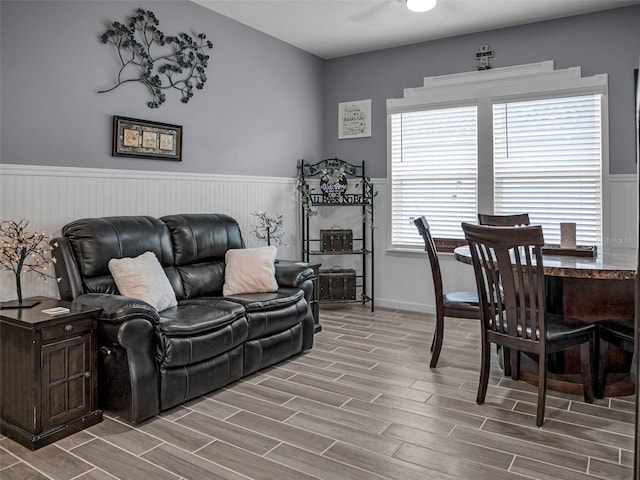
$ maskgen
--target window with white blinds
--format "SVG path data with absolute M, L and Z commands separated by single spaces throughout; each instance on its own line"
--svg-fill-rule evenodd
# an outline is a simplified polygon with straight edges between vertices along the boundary
M 577 243 L 585 245 L 600 244 L 602 237 L 602 150 L 601 127 L 601 94 L 593 94 L 493 104 L 494 195 L 494 210 L 495 214 L 529 213 L 532 223 L 543 225 L 545 243 L 560 243 L 559 222 L 577 222 Z
M 462 221 L 474 221 L 477 217 L 477 183 L 478 161 L 477 130 L 477 107 L 472 105 L 458 107 L 406 112 L 390 115 L 391 195 L 392 245 L 398 247 L 409 247 L 423 245 L 412 220 L 418 216 L 427 214 L 433 236 L 460 239 L 463 235 L 460 225 Z
M 426 79 L 425 86 L 409 90 L 402 99 L 388 99 L 390 248 L 410 249 L 422 246 L 422 240 L 412 222 L 413 218 L 424 214 L 430 223 L 433 236 L 449 246 L 464 238 L 460 225 L 463 221 L 476 222 L 478 212 L 500 214 L 529 213 L 532 224 L 542 224 L 546 243 L 560 243 L 560 222 L 576 222 L 577 243 L 583 245 L 600 245 L 605 237 L 603 214 L 605 202 L 603 186 L 607 167 L 606 149 L 607 75 L 582 78 L 578 69 L 554 71 L 547 64 L 526 82 L 528 65 L 520 73 L 505 69 L 504 76 L 486 79 L 472 74 L 452 75 L 450 85 L 446 76 Z
M 428 211 L 430 227 L 435 236 L 457 238 L 462 237 L 461 219 L 471 221 L 476 217 L 477 177 L 478 167 L 477 125 L 477 107 L 469 106 L 402 113 L 391 115 L 391 127 L 392 201 L 393 241 L 395 245 L 412 246 L 421 244 L 422 239 L 415 236 L 416 228 L 412 220 Z

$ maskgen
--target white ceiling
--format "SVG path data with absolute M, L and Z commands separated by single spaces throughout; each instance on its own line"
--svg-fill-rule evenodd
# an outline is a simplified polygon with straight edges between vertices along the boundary
M 191 0 L 201 5 L 320 57 L 326 59 L 447 37 L 586 13 L 625 6 L 640 4 L 640 0 L 440 0 L 432 11 L 424 13 L 413 13 L 406 8 L 405 0 Z

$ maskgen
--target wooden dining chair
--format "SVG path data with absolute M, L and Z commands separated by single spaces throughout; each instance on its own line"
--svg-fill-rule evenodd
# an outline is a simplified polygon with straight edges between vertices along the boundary
M 442 347 L 444 331 L 444 317 L 467 318 L 479 319 L 480 315 L 477 292 L 473 291 L 460 291 L 444 292 L 441 271 L 436 246 L 431 234 L 429 224 L 423 215 L 413 221 L 425 243 L 425 250 L 429 259 L 434 288 L 436 307 L 436 323 L 431 348 L 430 368 L 436 368 Z
M 514 226 L 526 226 L 530 225 L 529 213 L 505 215 L 501 215 L 478 213 L 478 221 L 480 225 L 513 227 Z M 514 357 L 519 357 L 519 353 L 516 351 L 512 351 L 508 348 L 502 349 L 500 345 L 496 345 L 497 354 L 502 361 L 505 376 L 511 376 L 511 364 L 520 360 Z
M 498 215 L 478 213 L 478 220 L 480 225 L 497 226 L 526 226 L 530 225 L 529 213 L 527 213 L 508 215 Z
M 624 351 L 634 354 L 635 323 L 633 318 L 628 319 L 608 319 L 596 322 L 596 327 L 598 342 L 596 345 L 596 356 L 599 360 L 595 396 L 598 398 L 604 398 L 604 391 L 605 383 L 608 367 L 609 349 L 609 345 L 613 345 L 620 348 Z
M 580 345 L 584 399 L 592 404 L 594 389 L 593 369 L 595 341 L 595 324 L 569 317 L 547 313 L 545 306 L 545 297 L 542 249 L 544 242 L 542 226 L 498 227 L 476 225 L 464 222 L 462 227 L 469 244 L 475 273 L 482 321 L 482 355 L 477 404 L 484 403 L 488 384 L 490 367 L 490 344 L 495 343 L 514 350 L 538 355 L 538 400 L 536 423 L 540 427 L 544 422 L 547 376 L 547 355 Z M 520 372 L 519 360 L 515 365 L 511 365 L 513 379 L 518 380 Z

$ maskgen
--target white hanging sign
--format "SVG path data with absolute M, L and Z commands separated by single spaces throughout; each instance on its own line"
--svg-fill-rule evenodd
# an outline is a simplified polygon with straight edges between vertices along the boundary
M 371 99 L 356 101 L 338 103 L 338 138 L 341 139 L 371 137 Z

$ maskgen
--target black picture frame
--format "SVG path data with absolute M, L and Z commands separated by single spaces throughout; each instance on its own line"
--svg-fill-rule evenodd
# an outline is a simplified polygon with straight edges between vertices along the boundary
M 183 126 L 162 123 L 113 115 L 113 133 L 112 156 L 121 156 L 154 159 L 177 161 L 182 161 L 182 140 Z

